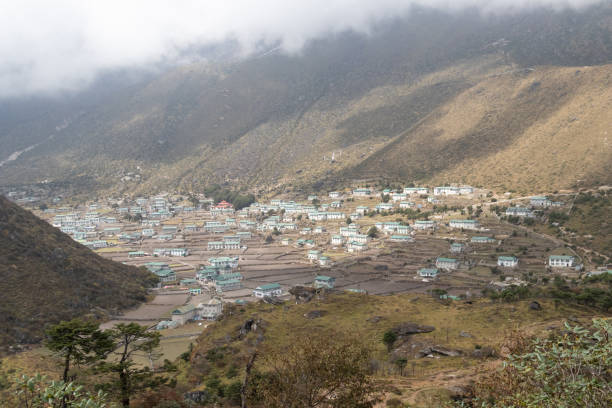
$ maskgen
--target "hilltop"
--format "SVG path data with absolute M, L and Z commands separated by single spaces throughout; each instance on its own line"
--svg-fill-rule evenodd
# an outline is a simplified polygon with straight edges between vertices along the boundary
M 611 183 L 612 156 L 607 126 L 611 118 L 612 5 L 605 3 L 578 11 L 535 10 L 510 16 L 485 17 L 475 12 L 451 14 L 423 9 L 374 29 L 370 36 L 347 33 L 311 42 L 298 56 L 272 52 L 237 61 L 198 63 L 182 66 L 121 88 L 111 81 L 106 92 L 89 92 L 64 103 L 49 102 L 44 110 L 33 102 L 12 105 L 10 118 L 0 119 L 1 160 L 23 150 L 17 159 L 0 166 L 0 186 L 46 181 L 65 181 L 84 192 L 103 190 L 144 193 L 178 186 L 188 192 L 218 183 L 257 191 L 316 190 L 323 186 L 350 185 L 365 181 L 463 182 L 490 187 L 498 191 L 546 191 Z
M 155 279 L 147 272 L 132 266 L 128 266 L 100 257 L 68 236 L 32 214 L 0 196 L 0 290 L 2 297 L 0 304 L 0 347 L 7 347 L 16 343 L 28 344 L 40 341 L 46 325 L 79 316 L 88 315 L 93 318 L 102 318 L 109 312 L 134 306 L 145 300 L 147 287 L 154 283 Z

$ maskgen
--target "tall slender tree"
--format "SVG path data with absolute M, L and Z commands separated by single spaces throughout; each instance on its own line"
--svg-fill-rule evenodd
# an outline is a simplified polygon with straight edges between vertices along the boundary
M 62 361 L 63 371 L 62 380 L 68 383 L 70 370 L 73 365 L 88 364 L 92 364 L 105 358 L 106 356 L 113 348 L 114 343 L 109 333 L 99 330 L 97 323 L 78 319 L 73 319 L 69 321 L 63 321 L 49 328 L 46 332 L 45 346 L 52 351 L 61 357 Z
M 135 323 L 128 324 L 117 324 L 110 332 L 116 347 L 111 357 L 104 365 L 105 371 L 116 374 L 117 378 L 116 383 L 119 389 L 121 400 L 123 407 L 129 407 L 131 396 L 137 391 L 164 382 L 165 378 L 158 377 L 151 375 L 151 370 L 147 367 L 139 367 L 134 361 L 134 357 L 138 355 L 148 358 L 159 345 L 160 341 L 160 334 L 157 332 L 149 332 L 145 326 L 141 326 Z

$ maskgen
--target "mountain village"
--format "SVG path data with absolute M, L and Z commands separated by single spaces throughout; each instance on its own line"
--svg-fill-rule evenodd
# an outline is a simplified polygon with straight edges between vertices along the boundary
M 317 290 L 336 290 L 376 294 L 407 292 L 425 293 L 451 299 L 481 296 L 484 291 L 499 291 L 510 286 L 520 286 L 538 279 L 546 281 L 559 274 L 572 278 L 584 273 L 600 273 L 604 271 L 586 265 L 578 254 L 554 238 L 529 231 L 515 220 L 526 223 L 551 211 L 568 211 L 571 196 L 537 196 L 513 198 L 510 194 L 495 196 L 489 191 L 462 185 L 432 187 L 406 187 L 402 189 L 376 189 L 364 186 L 345 191 L 331 191 L 324 195 L 309 195 L 302 201 L 276 197 L 238 209 L 226 201 L 217 202 L 200 194 L 162 194 L 151 197 L 112 199 L 70 207 L 62 206 L 58 197 L 58 206 L 38 211 L 40 216 L 78 242 L 113 260 L 145 268 L 158 276 L 160 282 L 152 301 L 105 324 L 109 326 L 119 321 L 135 321 L 165 330 L 196 322 L 216 319 L 228 303 L 238 305 L 258 300 L 273 302 L 277 298 L 290 299 L 293 287 L 311 287 Z M 8 197 L 24 205 L 35 201 L 22 192 L 8 192 Z

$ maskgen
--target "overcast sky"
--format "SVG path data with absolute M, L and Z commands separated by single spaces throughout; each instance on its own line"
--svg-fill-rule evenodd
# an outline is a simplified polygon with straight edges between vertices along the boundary
M 316 37 L 349 29 L 367 33 L 372 24 L 382 19 L 407 13 L 412 3 L 449 10 L 455 10 L 476 6 L 486 13 L 506 13 L 529 7 L 550 6 L 557 8 L 578 7 L 599 2 L 599 0 L 249 0 L 4 0 L 0 0 L 0 97 L 18 96 L 78 89 L 88 84 L 101 72 L 108 69 L 151 65 L 161 60 L 173 60 L 185 48 L 236 38 L 246 51 L 252 49 L 253 44 L 263 41 L 271 43 L 280 42 L 285 52 L 298 52 L 305 42 Z

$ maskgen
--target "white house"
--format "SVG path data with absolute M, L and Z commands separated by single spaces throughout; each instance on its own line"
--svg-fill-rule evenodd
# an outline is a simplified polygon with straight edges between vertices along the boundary
M 460 190 L 456 187 L 444 186 L 440 186 L 438 187 L 434 187 L 433 194 L 436 195 L 458 195 Z
M 410 226 L 406 225 L 398 225 L 395 230 L 396 234 L 403 235 L 407 235 L 411 233 L 412 229 Z
M 189 255 L 190 252 L 189 249 L 183 248 L 171 248 L 169 252 L 170 252 L 170 256 L 180 256 L 184 257 Z
M 357 188 L 359 189 L 354 189 L 352 193 L 354 197 L 355 196 L 368 196 L 372 194 L 372 192 L 370 189 L 366 188 Z
M 308 258 L 311 262 L 314 261 L 318 260 L 321 255 L 321 252 L 317 250 L 310 250 L 307 256 Z
M 404 189 L 404 193 L 407 194 L 411 195 L 416 194 L 428 194 L 428 188 L 424 187 L 407 187 L 405 188 Z
M 457 269 L 459 265 L 459 261 L 456 259 L 452 258 L 438 257 L 435 264 L 437 268 L 442 269 L 452 270 Z
M 438 276 L 439 270 L 436 268 L 422 268 L 418 270 L 418 274 L 420 277 L 427 278 L 434 278 Z
M 384 202 L 376 205 L 376 210 L 383 211 L 388 211 L 393 209 L 393 204 L 391 203 L 384 203 Z
M 392 201 L 399 201 L 406 200 L 407 196 L 407 194 L 405 193 L 401 193 L 393 192 L 395 193 L 391 193 L 391 197 Z
M 484 236 L 476 236 L 472 237 L 470 242 L 474 244 L 492 244 L 497 242 L 498 241 L 493 238 Z
M 237 250 L 241 248 L 240 240 L 236 240 L 232 241 L 224 241 L 223 246 L 224 249 L 229 250 Z
M 317 212 L 312 212 L 308 213 L 308 217 L 310 220 L 317 221 L 323 221 L 327 220 L 327 212 L 323 212 L 315 211 Z
M 497 265 L 503 267 L 508 267 L 512 268 L 517 266 L 518 264 L 518 258 L 517 258 L 513 256 L 499 256 L 497 261 Z
M 469 186 L 452 187 L 450 186 L 441 186 L 437 187 L 434 187 L 434 195 L 458 195 L 473 194 L 473 187 Z
M 238 265 L 238 257 L 218 257 L 216 258 L 212 257 L 214 258 L 209 258 L 208 260 L 211 265 L 212 266 L 216 268 L 236 268 Z
M 342 236 L 340 235 L 332 235 L 331 240 L 331 244 L 337 246 L 342 245 L 344 242 L 344 240 Z
M 190 304 L 183 306 L 176 309 L 171 312 L 172 317 L 172 321 L 177 323 L 179 325 L 183 325 L 189 321 L 194 319 L 197 315 L 198 311 L 194 305 Z
M 548 207 L 552 204 L 550 200 L 545 196 L 534 196 L 530 198 L 530 204 L 535 207 Z
M 506 210 L 505 215 L 508 216 L 526 217 L 530 218 L 535 216 L 534 215 L 533 213 L 529 208 L 517 206 L 515 207 L 508 207 Z
M 198 309 L 200 309 L 200 313 L 201 317 L 207 320 L 214 320 L 218 318 L 221 314 L 223 309 L 223 304 L 221 300 L 217 298 L 213 298 L 206 303 L 198 305 Z
M 364 234 L 355 234 L 350 237 L 353 242 L 356 242 L 360 243 L 365 244 L 370 240 L 370 237 L 368 235 Z
M 461 243 L 452 243 L 450 247 L 450 252 L 453 253 L 460 253 L 464 251 L 465 247 L 465 245 Z
M 331 260 L 329 257 L 325 256 L 320 256 L 318 261 L 320 266 L 327 266 L 331 265 Z
M 207 249 L 210 250 L 222 250 L 224 245 L 225 244 L 221 241 L 209 241 L 207 244 Z
M 456 219 L 454 220 L 450 220 L 449 225 L 452 228 L 457 228 L 464 229 L 475 230 L 479 228 L 479 224 L 477 220 L 472 220 Z
M 337 191 L 333 191 L 328 193 L 329 197 L 334 199 L 339 198 L 341 197 L 342 193 Z
M 253 296 L 257 298 L 272 297 L 282 296 L 282 290 L 280 284 L 276 283 L 270 283 L 272 284 L 267 284 L 259 286 L 253 290 Z
M 369 211 L 369 208 L 366 206 L 359 206 L 356 208 L 356 212 L 359 214 L 363 215 Z
M 561 255 L 553 255 L 549 256 L 549 262 L 548 262 L 550 267 L 560 268 L 561 267 L 573 267 L 575 264 L 575 257 L 571 256 Z
M 400 209 L 406 209 L 411 208 L 415 206 L 415 203 L 410 201 L 400 201 L 399 206 Z
M 243 285 L 241 279 L 224 279 L 226 280 L 217 279 L 214 284 L 216 291 L 220 293 L 236 290 L 242 289 Z
M 333 289 L 335 285 L 335 280 L 337 280 L 333 277 L 325 276 L 317 276 L 314 281 L 313 286 L 316 288 L 322 288 Z
M 346 218 L 346 214 L 342 212 L 328 212 L 327 215 L 327 219 L 330 220 L 341 220 Z
M 413 226 L 414 229 L 417 230 L 433 229 L 435 226 L 435 222 L 431 220 L 416 220 Z
M 347 248 L 348 252 L 355 252 L 362 251 L 367 249 L 367 244 L 354 241 L 352 241 L 347 244 Z

